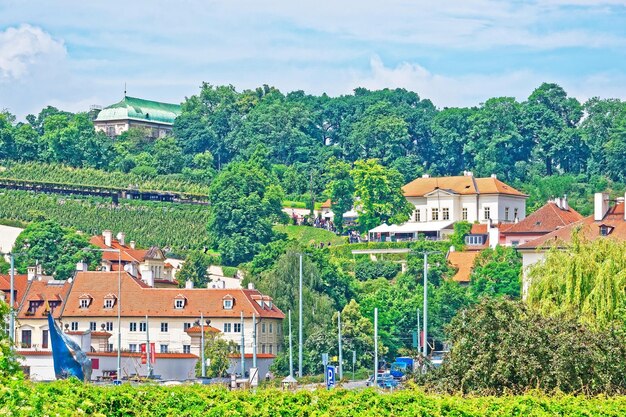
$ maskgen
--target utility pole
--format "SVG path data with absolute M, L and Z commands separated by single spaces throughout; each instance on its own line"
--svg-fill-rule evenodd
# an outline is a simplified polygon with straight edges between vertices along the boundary
M 204 322 L 203 313 L 201 312 L 200 322 L 201 332 L 201 372 L 202 378 L 206 378 L 206 368 L 205 347 L 205 337 Z
M 338 350 L 339 370 L 338 368 L 339 374 L 339 380 L 343 380 L 342 353 L 342 348 L 341 327 L 341 313 L 339 310 L 338 315 Z
M 301 379 L 303 376 L 303 256 L 301 253 L 299 256 L 299 344 L 298 348 L 299 362 L 299 373 L 298 375 Z
M 241 367 L 241 375 L 243 379 L 245 376 L 245 346 L 244 325 L 244 321 L 243 310 L 241 313 Z
M 427 285 L 428 263 L 428 252 L 425 251 L 423 255 L 424 256 L 423 275 L 423 285 L 424 289 L 423 306 L 423 328 L 424 334 L 423 353 L 425 359 L 427 356 L 427 349 L 428 345 L 427 340 Z
M 292 327 L 291 314 L 291 310 L 289 310 L 289 368 L 290 376 L 293 377 L 293 358 L 292 339 Z
M 420 352 L 421 350 L 421 343 L 420 324 L 420 311 L 418 307 L 417 309 L 417 351 Z
M 257 329 L 256 320 L 256 315 L 257 314 L 253 313 L 253 335 L 252 333 L 253 341 L 253 362 L 252 366 L 253 368 L 257 368 L 257 340 L 256 327 Z
M 10 255 L 10 298 L 9 331 L 9 336 L 11 344 L 11 348 L 14 348 L 15 336 L 15 325 L 14 306 L 15 302 L 14 293 L 14 281 L 15 273 L 14 260 L 14 256 L 12 252 Z
M 377 387 L 377 383 L 378 363 L 378 308 L 375 308 L 374 311 L 374 387 Z

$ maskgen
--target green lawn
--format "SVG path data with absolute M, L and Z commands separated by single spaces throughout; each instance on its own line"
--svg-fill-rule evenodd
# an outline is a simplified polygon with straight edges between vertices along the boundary
M 333 233 L 326 230 L 308 226 L 281 225 L 277 225 L 273 227 L 277 232 L 286 233 L 290 239 L 294 239 L 304 244 L 320 243 L 324 242 L 325 246 L 329 241 L 334 246 L 347 243 L 347 239 L 344 237 L 338 236 Z

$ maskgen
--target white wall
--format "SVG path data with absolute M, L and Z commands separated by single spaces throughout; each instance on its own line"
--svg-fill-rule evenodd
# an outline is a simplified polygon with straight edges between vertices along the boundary
M 0 225 L 0 252 L 6 253 L 11 252 L 15 241 L 23 229 L 9 226 Z
M 530 252 L 524 251 L 522 253 L 522 271 L 523 275 L 522 282 L 522 298 L 525 299 L 528 291 L 529 286 L 529 282 L 528 275 L 530 268 L 534 265 L 544 260 L 546 256 L 546 251 L 534 251 Z

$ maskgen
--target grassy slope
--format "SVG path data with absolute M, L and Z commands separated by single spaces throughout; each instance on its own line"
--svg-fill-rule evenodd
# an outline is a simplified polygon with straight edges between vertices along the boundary
M 289 238 L 297 240 L 303 244 L 322 243 L 326 245 L 329 241 L 334 246 L 346 243 L 346 238 L 338 236 L 333 233 L 326 230 L 308 226 L 281 225 L 277 225 L 273 227 L 277 232 L 286 233 Z

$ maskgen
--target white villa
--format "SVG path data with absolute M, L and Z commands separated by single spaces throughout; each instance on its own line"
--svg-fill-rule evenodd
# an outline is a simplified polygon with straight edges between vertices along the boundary
M 464 176 L 442 177 L 432 177 L 425 175 L 405 185 L 402 189 L 405 197 L 415 208 L 410 220 L 402 225 L 381 225 L 369 231 L 370 241 L 399 240 L 410 240 L 417 239 L 418 235 L 423 235 L 427 238 L 438 239 L 453 232 L 453 223 L 460 221 L 486 224 L 513 223 L 526 217 L 526 200 L 528 196 L 497 179 L 495 175 L 485 178 L 475 178 L 471 172 L 464 172 Z

